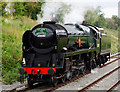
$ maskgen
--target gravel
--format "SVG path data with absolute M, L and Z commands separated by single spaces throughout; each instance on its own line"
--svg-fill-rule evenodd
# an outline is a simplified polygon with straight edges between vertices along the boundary
M 94 87 L 89 88 L 89 90 L 107 90 L 111 88 L 118 80 L 118 71 L 113 72 L 110 76 L 109 76 L 104 79 L 93 86 Z
M 97 68 L 91 71 L 93 72 L 89 74 L 77 80 L 76 80 L 73 82 L 69 84 L 57 89 L 58 90 L 79 90 L 93 82 L 104 75 L 110 71 L 114 69 L 118 66 L 118 61 L 115 62 L 102 68 Z M 108 83 L 105 83 L 106 86 Z M 102 89 L 104 88 L 99 88 Z

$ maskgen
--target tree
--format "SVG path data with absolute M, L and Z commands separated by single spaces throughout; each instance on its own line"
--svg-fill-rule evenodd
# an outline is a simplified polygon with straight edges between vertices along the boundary
M 106 27 L 106 20 L 103 14 L 100 14 L 97 19 L 95 23 L 96 26 L 102 27 Z
M 25 5 L 25 11 L 27 16 L 32 18 L 33 19 L 37 19 L 37 14 L 41 14 L 42 16 L 41 10 L 42 4 L 46 2 L 40 1 L 42 2 L 31 2 L 27 3 L 29 2 L 24 3 Z
M 110 18 L 106 18 L 107 25 L 106 26 L 107 28 L 112 29 L 116 29 L 115 21 L 114 20 Z
M 96 9 L 93 8 L 88 10 L 85 12 L 83 24 L 86 24 L 95 25 L 99 27 L 106 27 L 106 20 L 103 13 L 101 12 L 100 7 L 99 5 Z
M 83 24 L 87 24 L 94 25 L 96 21 L 98 16 L 96 11 L 93 9 L 89 10 L 91 9 L 87 10 L 84 16 L 84 20 Z
M 25 16 L 25 8 L 23 2 L 15 2 L 13 7 L 15 11 L 14 11 L 13 15 L 16 16 Z
M 31 18 L 32 19 L 36 20 L 37 18 L 37 14 L 41 14 L 42 16 L 41 10 L 42 4 L 45 3 L 43 0 L 40 1 L 42 2 L 15 2 L 13 8 L 14 6 L 14 10 L 15 10 L 13 14 L 15 15 L 13 16 L 26 16 Z
M 112 16 L 113 21 L 114 19 L 116 26 L 117 24 L 119 28 L 120 26 L 120 18 L 119 18 L 116 16 Z
M 112 16 L 112 18 L 106 18 L 107 26 L 106 27 L 110 29 L 112 29 L 119 30 L 120 26 L 120 18 L 119 18 L 116 16 Z

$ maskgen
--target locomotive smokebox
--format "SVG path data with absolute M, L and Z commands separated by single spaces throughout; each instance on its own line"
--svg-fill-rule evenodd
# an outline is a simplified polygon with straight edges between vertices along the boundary
M 31 38 L 31 43 L 34 47 L 43 49 L 47 48 L 52 47 L 52 46 L 54 42 L 54 35 L 51 29 L 47 28 L 43 28 L 45 27 L 41 28 L 37 28 L 32 31 Z

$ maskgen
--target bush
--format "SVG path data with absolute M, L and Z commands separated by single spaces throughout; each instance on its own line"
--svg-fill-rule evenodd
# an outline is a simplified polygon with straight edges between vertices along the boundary
M 21 65 L 22 57 L 22 36 L 24 32 L 24 31 L 30 29 L 37 24 L 37 22 L 25 17 L 21 17 L 19 20 L 19 18 L 17 19 L 11 20 L 13 19 L 7 18 L 8 19 L 3 18 L 2 29 L 2 76 L 4 83 L 8 84 L 12 84 L 15 81 L 19 81 L 19 73 L 18 69 L 21 67 L 20 63 Z M 6 20 L 8 21 L 5 21 Z

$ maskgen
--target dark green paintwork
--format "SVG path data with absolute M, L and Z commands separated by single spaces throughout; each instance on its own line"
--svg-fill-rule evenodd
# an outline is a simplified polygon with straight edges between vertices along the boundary
M 67 47 L 67 37 L 63 36 L 65 37 L 58 37 L 58 52 L 61 52 L 63 48 L 63 47 Z
M 91 52 L 96 51 L 97 48 L 94 48 L 90 49 L 85 49 L 74 51 L 66 53 L 64 53 L 64 57 L 66 57 L 76 55 L 78 54 Z
M 69 45 L 71 45 L 75 44 L 75 43 L 78 39 L 78 37 L 70 36 L 69 37 Z
M 74 43 L 75 45 L 75 42 L 77 42 L 79 38 L 80 37 L 81 40 L 82 41 L 84 41 L 80 44 L 83 45 L 81 44 L 86 44 L 87 47 L 88 43 L 88 40 L 87 42 L 88 38 L 86 35 L 86 37 L 84 36 L 81 37 L 80 36 L 69 36 L 69 44 L 71 47 Z

